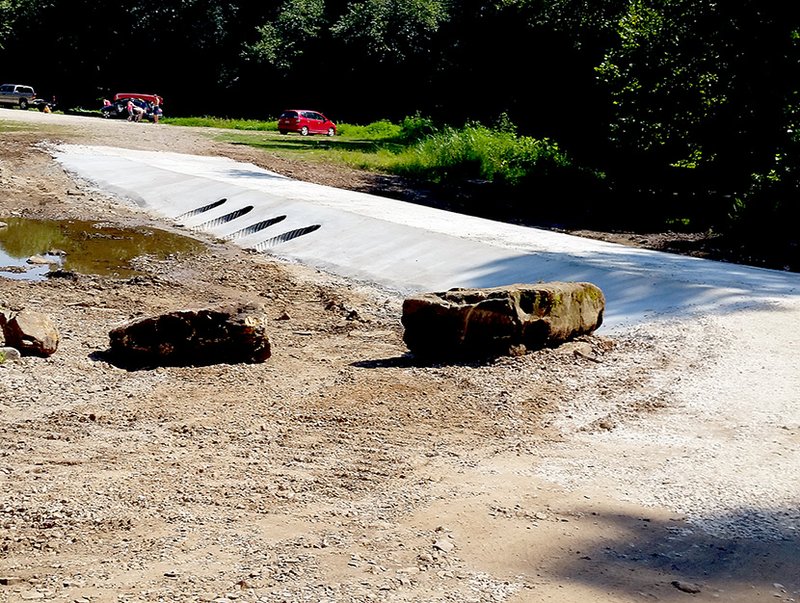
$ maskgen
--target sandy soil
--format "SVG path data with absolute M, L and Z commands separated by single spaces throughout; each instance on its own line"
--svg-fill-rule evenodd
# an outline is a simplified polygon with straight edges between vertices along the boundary
M 709 319 L 681 324 L 656 324 L 485 364 L 420 365 L 406 354 L 399 322 L 401 299 L 390 293 L 206 239 L 207 252 L 190 257 L 140 258 L 137 266 L 145 275 L 126 279 L 91 276 L 30 282 L 0 279 L 0 306 L 44 311 L 54 319 L 63 339 L 56 355 L 0 365 L 0 601 L 48 600 L 63 601 L 463 602 L 794 601 L 800 598 L 796 469 L 799 420 L 748 396 L 726 410 L 690 401 L 721 398 L 738 389 L 730 327 Z M 172 228 L 137 209 L 69 178 L 38 143 L 64 141 L 231 156 L 295 177 L 346 188 L 413 196 L 400 181 L 279 159 L 252 149 L 213 141 L 214 132 L 76 118 L 43 128 L 8 123 L 16 111 L 4 111 L 0 125 L 0 217 L 102 220 L 123 226 Z M 266 363 L 126 371 L 102 361 L 109 330 L 136 316 L 239 300 L 265 302 L 273 318 L 273 356 Z M 759 447 L 779 463 L 766 470 L 747 451 Z M 735 327 L 746 336 L 760 328 L 743 313 Z

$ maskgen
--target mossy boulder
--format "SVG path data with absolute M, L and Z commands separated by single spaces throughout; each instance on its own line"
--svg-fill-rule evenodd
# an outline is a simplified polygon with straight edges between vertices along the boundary
M 403 304 L 402 323 L 405 328 L 404 341 L 414 355 L 429 358 L 476 358 L 525 353 L 525 351 L 554 346 L 578 336 L 591 333 L 601 326 L 605 307 L 605 298 L 602 291 L 594 284 L 583 282 L 552 282 L 539 284 L 518 284 L 494 288 L 476 289 L 457 288 L 444 292 L 420 294 L 406 299 Z

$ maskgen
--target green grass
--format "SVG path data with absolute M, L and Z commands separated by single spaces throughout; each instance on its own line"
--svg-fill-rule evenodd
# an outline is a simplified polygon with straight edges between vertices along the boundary
M 517 135 L 514 126 L 506 122 L 495 129 L 474 123 L 458 128 L 446 127 L 438 128 L 429 120 L 415 115 L 398 124 L 383 120 L 364 125 L 339 123 L 337 136 L 331 138 L 324 136 L 303 137 L 296 134 L 278 135 L 275 121 L 233 120 L 207 117 L 164 119 L 168 124 L 212 127 L 232 131 L 218 136 L 220 141 L 251 146 L 275 153 L 311 160 L 332 162 L 363 170 L 400 175 L 434 183 L 443 183 L 477 179 L 515 187 L 532 177 L 539 178 L 572 168 L 569 158 L 554 141 Z
M 172 125 L 195 127 L 205 127 L 223 129 L 251 131 L 272 131 L 277 132 L 277 119 L 268 121 L 220 118 L 209 116 L 203 116 L 199 117 L 161 117 L 160 122 Z

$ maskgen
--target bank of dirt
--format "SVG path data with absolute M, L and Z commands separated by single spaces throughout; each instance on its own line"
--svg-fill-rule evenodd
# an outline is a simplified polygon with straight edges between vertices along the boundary
M 763 536 L 704 526 L 673 502 L 647 498 L 646 462 L 614 449 L 607 434 L 674 411 L 677 383 L 715 355 L 724 338 L 708 324 L 664 326 L 585 338 L 581 343 L 485 363 L 424 366 L 406 354 L 399 317 L 402 299 L 393 293 L 208 239 L 204 254 L 137 259 L 140 277 L 120 278 L 85 275 L 32 282 L 0 278 L 1 307 L 34 309 L 52 316 L 63 338 L 55 356 L 0 364 L 0 601 L 346 601 L 559 602 L 680 601 L 790 601 L 798 599 L 797 540 L 785 531 Z M 65 174 L 40 143 L 70 142 L 231 156 L 299 179 L 378 193 L 382 182 L 398 195 L 403 182 L 266 155 L 253 149 L 216 142 L 211 131 L 86 119 L 47 126 L 0 128 L 0 220 L 9 217 L 94 220 L 125 226 L 181 230 Z M 272 357 L 264 364 L 163 368 L 127 372 L 103 361 L 109 330 L 135 317 L 241 300 L 264 303 L 271 318 Z M 787 422 L 786 442 L 798 437 L 798 425 Z M 716 496 L 687 492 L 689 501 L 710 501 Z M 597 463 L 586 459 L 587 444 L 596 447 Z M 689 475 L 687 491 L 703 485 Z

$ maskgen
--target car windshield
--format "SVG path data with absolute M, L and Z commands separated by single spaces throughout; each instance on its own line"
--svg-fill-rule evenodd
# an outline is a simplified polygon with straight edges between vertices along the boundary
M 294 111 L 285 111 L 287 112 L 283 112 L 280 116 L 280 118 L 285 119 L 296 118 L 298 114 Z

